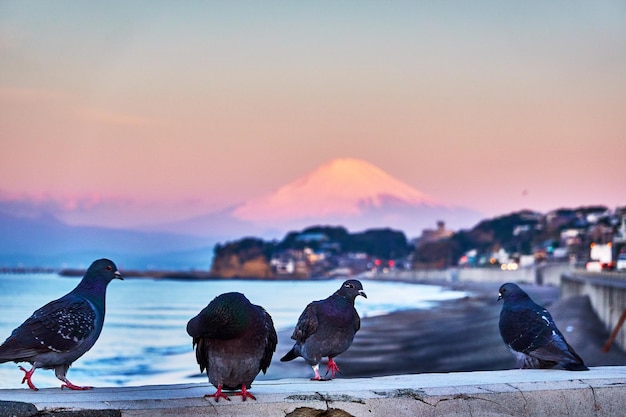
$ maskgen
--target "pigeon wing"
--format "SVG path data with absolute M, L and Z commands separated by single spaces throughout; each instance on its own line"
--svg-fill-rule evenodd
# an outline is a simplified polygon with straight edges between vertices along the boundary
M 202 373 L 209 368 L 208 354 L 212 338 L 226 340 L 236 337 L 240 331 L 234 332 L 229 325 L 228 318 L 224 316 L 212 314 L 208 307 L 201 311 L 198 315 L 189 320 L 187 327 L 187 332 L 192 338 L 192 348 L 195 349 L 196 359 Z
M 200 368 L 200 372 L 208 371 L 209 367 L 208 354 L 210 341 L 207 339 L 193 337 L 193 346 L 195 349 L 196 359 L 198 364 Z
M 304 343 L 309 336 L 316 332 L 319 324 L 318 319 L 319 302 L 313 302 L 308 305 L 302 313 L 299 318 L 291 338 L 299 343 Z
M 562 334 L 557 327 L 555 323 L 547 310 L 543 309 L 541 315 L 542 320 L 544 320 L 546 324 L 539 333 L 528 354 L 538 359 L 545 361 L 560 362 L 566 358 L 574 362 L 583 363 L 582 359 L 578 356 L 567 342 Z
M 270 365 L 273 354 L 275 351 L 278 341 L 277 334 L 275 330 L 271 316 L 263 308 L 259 306 L 259 308 L 262 312 L 264 320 L 263 321 L 265 329 L 266 336 L 267 334 L 265 348 L 260 363 L 260 369 L 264 374 Z
M 526 353 L 535 349 L 543 343 L 547 343 L 545 336 L 544 328 L 546 328 L 546 323 L 541 317 L 542 310 L 538 310 L 527 308 L 521 309 L 503 309 L 501 316 L 500 327 L 502 337 L 506 344 L 516 351 Z
M 238 336 L 242 333 L 242 329 L 235 325 L 235 318 L 221 310 L 213 308 L 210 304 L 202 310 L 199 314 L 190 320 L 187 325 L 187 333 L 195 340 L 200 338 L 219 339 L 230 339 Z
M 581 361 L 580 358 L 576 358 L 570 354 L 569 347 L 562 337 L 554 335 L 546 344 L 529 351 L 528 355 L 543 361 L 558 362 L 562 361 L 564 358 L 569 356 L 571 360 L 577 361 L 577 359 Z
M 355 334 L 359 329 L 360 331 L 360 325 L 361 323 L 360 318 L 355 308 L 354 310 L 354 328 Z
M 63 298 L 51 302 L 38 310 L 14 331 L 7 342 L 12 339 L 11 346 L 21 346 L 18 356 L 25 357 L 52 351 L 59 352 L 66 352 L 77 348 L 95 329 L 96 314 L 92 305 L 87 301 L 81 298 L 73 298 L 67 299 Z
M 550 314 L 547 310 L 537 306 L 532 306 L 531 308 L 517 309 L 513 310 L 505 316 L 505 325 L 501 327 L 503 338 L 507 344 L 516 351 L 525 353 L 546 361 L 558 361 L 562 356 L 561 349 L 567 349 L 564 339 L 557 328 Z

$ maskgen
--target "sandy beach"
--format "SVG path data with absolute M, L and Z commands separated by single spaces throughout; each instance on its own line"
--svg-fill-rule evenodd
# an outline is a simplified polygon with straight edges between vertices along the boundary
M 498 331 L 498 321 L 502 303 L 497 301 L 499 285 L 478 283 L 436 283 L 453 289 L 466 291 L 470 295 L 462 299 L 440 302 L 434 309 L 401 311 L 382 316 L 362 318 L 362 326 L 349 350 L 335 359 L 342 372 L 338 377 L 364 377 L 416 373 L 515 369 L 515 360 L 504 344 Z M 558 287 L 520 285 L 535 301 L 548 309 L 568 342 L 589 366 L 614 365 L 626 365 L 626 353 L 614 345 L 607 354 L 601 350 L 610 333 L 598 319 L 586 297 L 578 297 L 560 300 Z M 284 364 L 278 361 L 292 346 L 290 332 L 279 332 L 279 345 L 266 376 L 259 375 L 259 379 L 271 379 L 312 376 L 312 369 L 300 358 Z

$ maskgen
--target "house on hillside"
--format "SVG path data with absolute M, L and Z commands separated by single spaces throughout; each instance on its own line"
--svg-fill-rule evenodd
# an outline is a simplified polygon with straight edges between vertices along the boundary
M 434 242 L 450 238 L 454 235 L 454 231 L 446 229 L 444 221 L 438 221 L 436 224 L 436 229 L 423 229 L 422 233 L 420 237 L 414 240 L 414 244 L 416 248 L 423 244 L 428 243 Z

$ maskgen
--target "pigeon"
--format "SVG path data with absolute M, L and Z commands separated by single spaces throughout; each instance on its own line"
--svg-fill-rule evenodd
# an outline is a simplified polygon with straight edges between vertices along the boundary
M 25 373 L 21 383 L 27 382 L 29 389 L 38 390 L 31 380 L 36 368 L 54 369 L 56 377 L 63 382 L 61 387 L 76 390 L 85 390 L 93 388 L 87 386 L 83 387 L 72 384 L 65 376 L 71 364 L 92 348 L 97 340 L 103 327 L 105 312 L 105 297 L 108 284 L 112 279 L 123 279 L 115 264 L 107 259 L 100 259 L 93 262 L 76 288 L 64 296 L 43 306 L 33 313 L 25 322 L 15 329 L 0 347 L 0 363 L 11 361 L 17 362 L 28 362 L 33 366 L 27 371 L 23 366 L 18 367 Z
M 346 351 L 351 345 L 356 332 L 360 329 L 360 318 L 354 306 L 356 297 L 360 295 L 367 299 L 361 283 L 357 280 L 346 280 L 335 293 L 323 300 L 311 302 L 301 314 L 291 337 L 295 342 L 293 348 L 279 360 L 283 362 L 289 361 L 301 356 L 313 368 L 314 376 L 311 380 L 323 381 L 327 380 L 319 374 L 319 364 L 323 357 L 328 357 L 326 376 L 330 370 L 332 379 L 337 371 L 341 373 L 333 358 Z
M 270 364 L 278 339 L 271 316 L 260 306 L 252 304 L 244 295 L 238 292 L 230 292 L 219 295 L 187 323 L 187 332 L 193 339 L 192 346 L 195 350 L 197 362 L 201 372 L 206 372 L 210 383 L 218 389 L 214 394 L 205 395 L 205 397 L 213 397 L 217 403 L 220 398 L 230 400 L 221 390 L 236 391 L 240 386 L 242 390 L 233 394 L 242 396 L 243 402 L 247 398 L 256 399 L 248 390 L 260 371 L 265 374 Z
M 504 299 L 499 322 L 500 333 L 504 342 L 516 357 L 519 368 L 550 368 L 559 365 L 565 369 L 575 371 L 589 370 L 581 358 L 566 341 L 547 310 L 533 302 L 529 296 L 518 285 L 511 283 L 505 283 L 500 287 L 498 301 Z

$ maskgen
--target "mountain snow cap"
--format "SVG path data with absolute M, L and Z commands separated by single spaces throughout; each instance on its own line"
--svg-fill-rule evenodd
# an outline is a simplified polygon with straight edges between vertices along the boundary
M 237 207 L 233 213 L 234 217 L 247 221 L 287 220 L 297 218 L 313 218 L 323 216 L 352 216 L 361 214 L 365 207 L 381 207 L 385 200 L 392 200 L 414 206 L 444 206 L 437 199 L 421 192 L 398 180 L 372 164 L 362 160 L 351 158 L 338 158 L 330 161 L 310 173 L 283 186 L 274 192 L 248 201 Z

